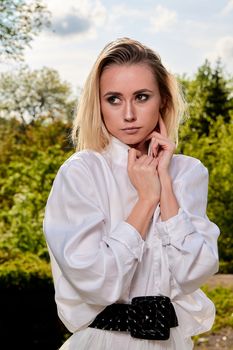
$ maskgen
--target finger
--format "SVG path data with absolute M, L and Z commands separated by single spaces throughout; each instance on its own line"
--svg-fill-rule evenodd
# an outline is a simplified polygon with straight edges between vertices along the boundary
M 154 157 L 150 156 L 143 154 L 145 155 L 140 156 L 142 157 L 137 158 L 137 164 L 140 165 L 146 165 L 150 163 L 153 158 Z
M 151 165 L 153 165 L 155 168 L 156 169 L 158 165 L 158 158 L 153 158 L 153 162 L 152 160 Z
M 147 156 L 142 160 L 144 161 L 140 164 L 143 165 L 147 166 L 150 165 L 153 161 L 154 157 L 152 156 Z
M 156 143 L 154 143 L 158 145 L 156 146 L 163 146 L 167 145 L 168 146 L 172 144 L 172 142 L 167 138 L 166 138 L 160 134 L 159 133 L 156 137 Z
M 132 167 L 135 162 L 137 158 L 137 150 L 133 148 L 130 148 L 128 151 L 128 167 Z
M 158 151 L 158 144 L 157 140 L 155 140 L 152 146 L 152 153 L 154 157 L 157 157 Z
M 159 162 L 163 155 L 164 151 L 162 150 L 161 149 L 159 153 L 158 154 L 158 158 L 157 156 L 158 162 Z
M 168 137 L 167 129 L 163 120 L 161 116 L 161 114 L 159 118 L 159 123 L 160 131 L 161 135 L 165 137 Z
M 148 135 L 145 140 L 146 141 L 147 141 L 153 138 L 154 136 L 155 138 L 155 131 L 154 131 Z
M 155 141 L 156 141 L 154 137 L 152 137 L 148 148 L 148 154 L 149 156 L 153 156 L 153 149 Z
M 168 138 L 162 135 L 157 132 L 153 132 L 155 133 L 155 137 L 158 144 L 158 145 L 162 146 L 166 146 L 166 148 L 171 148 L 171 149 L 175 148 L 175 146 L 174 142 L 173 142 Z
M 163 135 L 157 131 L 154 130 L 151 134 L 149 134 L 145 140 L 146 140 L 146 141 L 151 139 L 152 141 L 152 138 L 157 139 L 159 137 L 164 139 L 168 139 L 168 137 L 164 135 Z

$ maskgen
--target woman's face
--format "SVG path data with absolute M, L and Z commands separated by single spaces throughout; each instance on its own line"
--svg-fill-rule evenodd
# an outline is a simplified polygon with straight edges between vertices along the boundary
M 104 69 L 100 79 L 100 100 L 102 116 L 106 127 L 109 133 L 127 145 L 133 146 L 145 152 L 145 139 L 155 128 L 158 122 L 160 105 L 161 105 L 161 98 L 158 85 L 149 66 L 145 64 L 134 64 L 130 65 L 112 65 Z

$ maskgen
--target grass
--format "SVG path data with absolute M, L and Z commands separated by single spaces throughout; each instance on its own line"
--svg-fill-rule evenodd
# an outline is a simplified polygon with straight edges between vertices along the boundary
M 213 289 L 209 290 L 208 287 L 203 287 L 204 292 L 205 292 L 210 299 L 214 302 L 216 309 L 216 317 L 215 322 L 213 326 L 212 331 L 217 331 L 222 328 L 228 326 L 233 328 L 233 290 L 230 288 L 217 287 Z
M 225 328 L 233 328 L 233 288 L 219 287 L 211 288 L 206 285 L 201 288 L 206 294 L 213 302 L 216 308 L 216 316 L 214 324 L 210 331 L 205 333 L 198 336 L 193 336 L 194 343 L 196 343 L 200 337 L 204 336 L 208 338 L 211 334 L 216 333 Z

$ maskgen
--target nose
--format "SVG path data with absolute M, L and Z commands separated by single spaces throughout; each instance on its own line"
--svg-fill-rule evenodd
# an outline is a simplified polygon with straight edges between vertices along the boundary
M 124 113 L 124 120 L 129 122 L 132 121 L 136 120 L 136 114 L 132 105 L 131 102 L 127 102 L 129 103 L 126 103 Z

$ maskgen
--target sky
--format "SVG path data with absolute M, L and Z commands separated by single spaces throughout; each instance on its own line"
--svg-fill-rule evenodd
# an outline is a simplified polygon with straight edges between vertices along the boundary
M 42 31 L 33 41 L 30 48 L 25 50 L 25 62 L 32 69 L 39 69 L 45 66 L 55 69 L 59 72 L 61 79 L 71 84 L 74 89 L 82 87 L 93 64 L 98 54 L 107 43 L 121 37 L 129 37 L 140 41 L 155 50 L 160 55 L 165 66 L 174 74 L 185 74 L 191 78 L 203 62 L 207 59 L 214 64 L 220 56 L 226 73 L 233 74 L 233 0 L 157 0 L 130 0 L 126 1 L 100 0 L 43 0 L 51 12 L 51 27 Z M 5 65 L 4 70 L 13 68 Z

